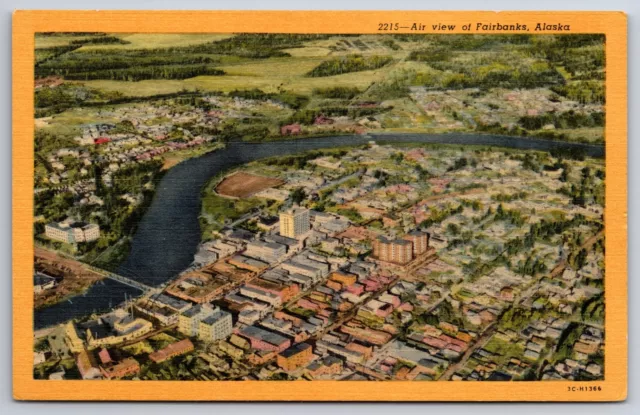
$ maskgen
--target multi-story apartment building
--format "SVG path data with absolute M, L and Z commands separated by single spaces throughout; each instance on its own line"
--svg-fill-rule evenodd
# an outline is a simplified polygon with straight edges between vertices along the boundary
M 280 213 L 280 235 L 291 238 L 298 238 L 302 235 L 306 234 L 310 229 L 309 210 L 300 207 L 289 209 L 288 211 Z
M 413 258 L 413 245 L 411 241 L 402 239 L 390 240 L 382 236 L 373 241 L 373 256 L 382 261 L 403 264 L 410 262 Z
M 45 235 L 50 238 L 59 241 L 67 243 L 72 243 L 90 242 L 96 240 L 100 237 L 100 230 L 99 225 L 95 224 L 74 221 L 70 219 L 65 219 L 67 220 L 57 223 L 50 223 L 45 225 Z
M 392 240 L 382 236 L 373 241 L 373 256 L 381 261 L 390 262 L 400 264 L 406 264 L 428 251 L 429 245 L 429 234 L 416 230 L 408 233 L 400 239 Z
M 178 321 L 178 330 L 185 335 L 193 337 L 198 335 L 199 327 L 199 323 L 206 318 L 214 314 L 219 308 L 215 308 L 206 302 L 205 304 L 199 304 L 188 309 L 180 314 Z
M 200 321 L 199 326 L 199 331 L 198 336 L 201 340 L 209 342 L 226 339 L 228 337 L 232 334 L 233 326 L 231 314 L 218 308 L 213 312 L 213 314 Z
M 402 239 L 410 241 L 413 245 L 413 256 L 416 257 L 426 252 L 428 248 L 429 244 L 429 236 L 427 233 L 416 230 L 408 233 Z

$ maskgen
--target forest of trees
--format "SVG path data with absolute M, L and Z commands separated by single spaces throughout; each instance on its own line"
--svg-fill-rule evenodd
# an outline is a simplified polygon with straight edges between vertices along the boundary
M 90 80 L 103 79 L 121 81 L 138 81 L 152 79 L 186 79 L 198 76 L 220 76 L 226 73 L 222 70 L 205 66 L 185 66 L 171 65 L 169 66 L 157 66 L 139 67 L 123 69 L 117 69 L 99 70 L 91 72 L 85 72 L 65 75 L 65 78 L 71 80 Z
M 594 103 L 601 104 L 605 104 L 605 84 L 601 81 L 592 80 L 586 81 L 575 82 L 564 85 L 553 86 L 551 90 L 560 95 L 568 99 L 576 101 L 582 104 L 589 104 Z
M 314 88 L 312 92 L 315 95 L 323 98 L 336 99 L 345 99 L 347 100 L 352 99 L 360 94 L 362 91 L 355 87 L 329 87 L 325 88 Z
M 337 75 L 352 72 L 364 71 L 368 70 L 377 69 L 386 65 L 392 62 L 393 58 L 389 56 L 380 56 L 376 55 L 368 56 L 364 56 L 355 54 L 341 57 L 337 57 L 323 62 L 306 75 L 310 77 L 321 77 Z
M 569 110 L 561 113 L 546 113 L 542 115 L 532 116 L 524 116 L 519 119 L 518 123 L 524 128 L 530 130 L 535 130 L 540 129 L 546 125 L 550 124 L 557 128 L 563 128 L 600 127 L 604 126 L 605 122 L 605 117 L 604 112 L 581 113 L 573 110 Z
M 423 62 L 436 69 L 450 74 L 424 85 L 431 88 L 452 89 L 471 88 L 475 87 L 485 89 L 498 87 L 509 88 L 528 88 L 551 87 L 557 94 L 582 103 L 604 103 L 604 51 L 602 47 L 604 40 L 601 35 L 584 35 L 558 36 L 543 39 L 526 35 L 504 36 L 483 36 L 459 35 L 444 38 L 440 37 L 434 38 L 428 47 L 413 51 L 408 55 L 408 60 Z M 469 51 L 490 53 L 497 52 L 494 56 L 480 55 L 470 63 L 464 53 Z M 566 78 L 557 69 L 562 68 L 571 78 Z
M 266 100 L 270 99 L 286 105 L 293 109 L 298 109 L 303 107 L 308 103 L 309 99 L 307 96 L 297 94 L 290 92 L 266 93 L 259 89 L 254 88 L 249 90 L 237 90 L 231 91 L 226 95 L 232 97 L 237 97 L 245 99 L 262 100 Z
M 219 64 L 220 59 L 205 55 L 191 55 L 149 54 L 142 51 L 134 53 L 122 53 L 118 50 L 110 51 L 96 50 L 68 55 L 63 59 L 52 60 L 36 65 L 36 76 L 46 76 L 55 75 L 67 77 L 70 75 L 100 71 L 157 66 L 180 65 L 212 65 Z
M 291 55 L 281 50 L 286 49 L 301 47 L 304 42 L 325 39 L 332 35 L 318 34 L 259 34 L 251 33 L 249 34 L 238 34 L 232 37 L 209 43 L 198 45 L 172 48 L 168 48 L 169 52 L 190 53 L 201 53 L 229 55 L 258 59 L 273 57 L 283 57 Z

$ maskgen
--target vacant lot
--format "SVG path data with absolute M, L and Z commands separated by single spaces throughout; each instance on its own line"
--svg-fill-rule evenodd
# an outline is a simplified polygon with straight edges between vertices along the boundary
M 49 251 L 39 247 L 35 247 L 34 258 L 35 269 L 58 278 L 56 287 L 34 294 L 34 308 L 38 309 L 50 306 L 71 296 L 79 294 L 86 290 L 97 281 L 102 279 L 103 276 L 89 269 L 83 264 L 77 261 L 57 255 L 55 252 Z
M 247 198 L 256 193 L 268 188 L 277 186 L 283 184 L 284 181 L 277 179 L 254 175 L 242 172 L 241 172 L 225 178 L 216 188 L 216 192 L 223 196 L 238 198 Z

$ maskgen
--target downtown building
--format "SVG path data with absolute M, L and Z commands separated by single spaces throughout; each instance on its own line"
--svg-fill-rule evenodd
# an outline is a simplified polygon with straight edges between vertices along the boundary
M 199 323 L 206 318 L 214 314 L 215 308 L 206 302 L 205 304 L 199 304 L 188 309 L 180 314 L 178 320 L 178 331 L 189 337 L 194 337 L 198 335 L 199 327 Z
M 280 235 L 283 236 L 296 239 L 308 233 L 310 229 L 309 209 L 299 208 L 292 208 L 285 212 L 280 213 Z
M 232 316 L 231 314 L 216 307 L 213 314 L 205 318 L 199 322 L 199 328 L 198 337 L 199 339 L 207 342 L 211 342 L 219 340 L 224 340 L 232 334 L 233 328 Z
M 272 242 L 252 241 L 247 244 L 244 255 L 261 260 L 268 263 L 273 263 L 278 261 L 287 254 L 287 247 L 282 244 Z

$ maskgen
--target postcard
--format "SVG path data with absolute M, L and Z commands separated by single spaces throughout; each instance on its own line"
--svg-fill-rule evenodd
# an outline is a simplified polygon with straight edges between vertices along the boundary
M 626 15 L 612 12 L 455 12 L 17 11 L 13 20 L 13 381 L 16 400 L 430 401 L 624 401 L 627 393 L 627 170 Z

